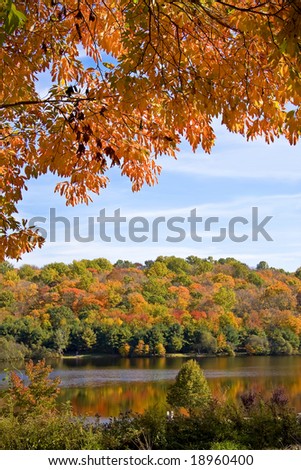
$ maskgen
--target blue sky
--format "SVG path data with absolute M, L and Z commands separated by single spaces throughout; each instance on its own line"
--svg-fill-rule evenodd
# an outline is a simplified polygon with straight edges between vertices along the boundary
M 64 199 L 52 191 L 58 179 L 52 175 L 47 175 L 31 183 L 20 207 L 20 216 L 30 219 L 37 216 L 46 218 L 47 222 L 36 224 L 48 231 L 48 238 L 43 248 L 24 256 L 21 263 L 28 263 L 40 266 L 53 261 L 70 262 L 74 259 L 104 257 L 114 262 L 118 259 L 127 259 L 140 262 L 162 255 L 174 255 L 184 257 L 194 254 L 200 257 L 212 256 L 216 258 L 232 256 L 254 267 L 261 260 L 265 260 L 272 266 L 293 271 L 301 265 L 301 172 L 300 145 L 291 148 L 286 141 L 280 140 L 269 146 L 262 141 L 247 142 L 240 136 L 231 134 L 217 123 L 217 143 L 210 157 L 205 155 L 201 149 L 194 154 L 187 143 L 183 143 L 177 160 L 163 156 L 159 162 L 164 167 L 157 186 L 143 188 L 139 193 L 132 193 L 130 182 L 114 169 L 109 171 L 110 185 L 88 206 L 66 207 Z M 181 217 L 188 219 L 191 209 L 196 209 L 197 216 L 203 217 L 203 222 L 197 224 L 197 234 L 203 237 L 202 242 L 191 240 L 188 222 L 178 225 L 186 230 L 186 238 L 178 243 L 165 241 L 167 236 L 177 237 L 177 233 L 170 232 L 165 223 L 160 224 L 158 242 L 151 240 L 151 233 L 146 233 L 147 241 L 138 243 L 129 240 L 129 219 L 138 216 L 145 217 L 151 226 L 156 217 Z M 231 241 L 228 235 L 223 242 L 212 242 L 212 236 L 217 235 L 219 226 L 227 228 L 231 218 L 239 216 L 251 221 L 252 207 L 258 207 L 259 222 L 267 216 L 273 216 L 265 228 L 274 241 L 267 241 L 260 233 L 257 241 L 252 241 L 250 226 L 237 225 L 237 236 L 247 234 L 250 238 L 242 243 Z M 121 234 L 126 238 L 125 242 L 114 240 L 113 223 L 106 223 L 106 234 L 111 237 L 111 242 L 101 241 L 96 218 L 103 208 L 108 216 L 113 216 L 115 210 L 120 209 L 121 216 L 127 217 L 127 222 L 121 224 Z M 57 216 L 67 217 L 71 224 L 71 241 L 66 243 L 63 223 L 56 222 L 56 242 L 49 241 L 49 208 L 55 208 Z M 88 217 L 95 218 L 95 240 L 83 243 L 76 240 L 73 235 L 73 217 L 79 217 L 79 233 L 84 239 L 88 234 Z M 212 232 L 204 232 L 204 222 L 207 217 L 219 217 L 219 224 L 213 226 Z
M 58 178 L 50 174 L 32 181 L 19 207 L 21 218 L 44 217 L 48 220 L 38 225 L 48 231 L 48 236 L 44 247 L 24 256 L 19 264 L 28 263 L 40 266 L 55 261 L 70 262 L 75 259 L 105 257 L 114 262 L 119 258 L 140 262 L 162 255 L 173 255 L 184 257 L 194 254 L 200 257 L 234 257 L 254 267 L 262 259 L 275 267 L 293 271 L 301 265 L 301 171 L 300 144 L 292 148 L 283 138 L 268 146 L 262 139 L 249 143 L 241 136 L 230 133 L 216 121 L 217 140 L 211 155 L 205 155 L 201 148 L 194 154 L 187 143 L 183 142 L 177 160 L 163 156 L 158 162 L 163 168 L 158 185 L 150 188 L 146 186 L 138 193 L 132 193 L 130 182 L 115 169 L 109 170 L 110 185 L 88 206 L 66 207 L 64 199 L 53 191 Z M 187 219 L 194 208 L 203 221 L 197 225 L 197 233 L 203 237 L 202 242 L 191 240 L 189 223 L 177 224 L 186 230 L 186 239 L 176 243 L 166 241 L 166 237 L 178 235 L 169 231 L 164 222 L 158 226 L 159 241 L 153 241 L 149 232 L 147 241 L 139 243 L 129 240 L 129 220 L 135 216 L 145 217 L 151 227 L 155 217 L 183 217 Z M 273 241 L 268 241 L 259 234 L 258 241 L 252 241 L 250 226 L 236 225 L 237 235 L 248 234 L 248 240 L 242 243 L 231 241 L 227 233 L 225 240 L 218 243 L 211 238 L 219 233 L 218 227 L 227 227 L 232 217 L 243 217 L 251 221 L 252 207 L 258 207 L 259 222 L 267 216 L 273 216 L 265 227 Z M 64 240 L 64 224 L 56 223 L 56 242 L 49 240 L 49 211 L 52 207 L 56 210 L 56 216 L 67 217 L 73 227 L 73 218 L 78 216 L 80 236 L 85 237 L 88 233 L 88 216 L 96 219 L 94 241 L 84 243 L 77 241 L 72 234 L 70 242 Z M 113 216 L 115 210 L 120 209 L 121 215 L 127 218 L 127 222 L 122 224 L 121 234 L 127 238 L 125 242 L 114 240 L 112 224 L 106 223 L 106 232 L 112 239 L 110 243 L 100 240 L 96 218 L 102 209 L 106 210 L 106 216 Z M 50 85 L 48 75 L 44 74 L 36 85 L 42 97 Z M 204 232 L 204 221 L 209 217 L 219 217 L 219 224 L 210 232 Z

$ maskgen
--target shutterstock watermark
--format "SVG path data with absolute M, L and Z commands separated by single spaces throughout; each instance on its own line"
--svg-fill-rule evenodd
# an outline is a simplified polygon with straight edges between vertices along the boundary
M 249 241 L 256 242 L 263 239 L 269 242 L 274 241 L 266 229 L 273 216 L 266 216 L 260 219 L 258 207 L 252 207 L 250 211 L 250 217 L 235 216 L 222 223 L 219 216 L 203 217 L 197 213 L 197 209 L 191 209 L 187 217 L 177 216 L 171 217 L 159 216 L 150 220 L 143 216 L 137 216 L 129 218 L 121 214 L 121 209 L 114 210 L 113 214 L 107 214 L 106 209 L 102 209 L 96 217 L 90 216 L 84 219 L 79 217 L 68 218 L 64 216 L 57 215 L 55 207 L 49 210 L 49 218 L 39 216 L 29 219 L 29 225 L 36 228 L 44 238 L 50 242 L 57 242 L 58 235 L 64 234 L 65 243 L 71 242 L 71 238 L 82 243 L 88 243 L 97 240 L 107 243 L 114 241 L 125 243 L 129 241 L 140 243 L 150 241 L 155 243 L 163 240 L 170 243 L 181 243 L 187 238 L 201 244 L 205 238 L 209 238 L 214 243 L 219 243 L 229 239 L 233 242 L 238 243 Z M 84 236 L 81 231 L 85 232 Z

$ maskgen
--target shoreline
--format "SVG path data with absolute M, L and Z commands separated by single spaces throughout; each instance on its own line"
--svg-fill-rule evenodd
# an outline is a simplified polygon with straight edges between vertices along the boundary
M 96 354 L 98 353 L 92 354 L 64 355 L 57 357 L 50 357 L 47 359 L 71 359 L 94 358 L 101 358 L 105 357 L 109 358 L 132 359 L 148 359 L 153 358 L 157 359 L 164 358 L 207 358 L 230 357 L 288 357 L 300 356 L 301 354 L 300 352 L 292 354 L 281 354 L 277 355 L 273 354 L 259 354 L 257 355 L 253 354 L 249 354 L 245 352 L 238 352 L 233 355 L 225 354 L 221 353 L 217 354 L 195 353 L 168 353 L 163 356 L 154 355 L 142 356 L 130 356 L 124 357 L 118 354 L 104 353 Z

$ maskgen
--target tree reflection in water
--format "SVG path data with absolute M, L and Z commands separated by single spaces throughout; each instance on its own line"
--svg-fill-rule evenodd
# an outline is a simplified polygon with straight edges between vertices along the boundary
M 107 358 L 88 358 L 73 360 L 62 360 L 56 366 L 57 374 L 63 378 L 63 387 L 61 392 L 60 401 L 70 401 L 75 414 L 93 416 L 97 414 L 102 417 L 117 416 L 122 412 L 130 410 L 140 413 L 150 407 L 164 402 L 167 389 L 183 362 L 188 359 L 182 358 L 139 358 L 133 359 Z M 204 370 L 210 386 L 215 396 L 236 399 L 244 392 L 251 389 L 260 393 L 265 397 L 270 396 L 272 390 L 278 387 L 284 387 L 290 399 L 291 405 L 301 412 L 301 377 L 299 373 L 301 366 L 301 356 L 293 357 L 237 357 L 199 358 L 200 363 Z M 71 386 L 67 375 L 71 373 L 82 372 L 81 386 Z M 100 383 L 93 382 L 93 376 L 99 380 L 104 381 Z

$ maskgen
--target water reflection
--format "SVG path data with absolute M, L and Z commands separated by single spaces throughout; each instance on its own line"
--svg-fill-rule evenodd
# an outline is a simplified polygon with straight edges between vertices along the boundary
M 164 402 L 168 385 L 172 382 L 181 366 L 188 359 L 183 357 L 165 358 L 124 358 L 108 357 L 99 357 L 67 358 L 53 361 L 51 365 L 55 368 L 54 375 L 62 378 L 61 402 L 70 401 L 76 414 L 92 416 L 97 414 L 103 417 L 118 416 L 120 412 L 131 410 L 137 412 L 142 412 L 151 406 Z M 267 397 L 274 388 L 280 386 L 286 389 L 292 404 L 301 412 L 301 356 L 293 357 L 237 357 L 197 358 L 204 371 L 214 395 L 223 395 L 235 399 L 246 390 L 253 389 Z
M 133 384 L 127 383 L 114 384 L 114 385 L 107 384 L 101 387 L 87 388 L 63 389 L 60 397 L 60 401 L 69 401 L 75 413 L 79 415 L 86 415 L 91 416 L 96 414 L 103 417 L 114 416 L 118 416 L 120 412 L 125 412 L 130 410 L 141 413 L 151 406 L 155 406 L 164 402 L 168 383 L 137 383 Z

